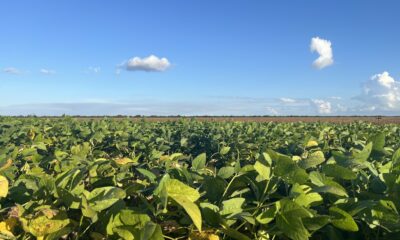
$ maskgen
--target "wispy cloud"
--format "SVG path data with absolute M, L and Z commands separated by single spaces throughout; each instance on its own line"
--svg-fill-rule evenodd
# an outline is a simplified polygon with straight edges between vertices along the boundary
M 314 67 L 321 69 L 326 67 L 332 65 L 334 61 L 333 58 L 333 54 L 331 45 L 332 45 L 330 41 L 317 37 L 315 37 L 311 39 L 311 41 L 310 48 L 311 52 L 316 52 L 320 55 L 319 56 L 313 63 Z
M 5 73 L 17 75 L 22 73 L 21 72 L 19 69 L 12 67 L 6 67 L 8 68 L 4 68 L 3 71 Z
M 168 59 L 164 57 L 160 58 L 154 55 L 150 55 L 150 56 L 142 58 L 140 57 L 134 57 L 128 60 L 119 66 L 119 69 L 124 69 L 128 71 L 136 71 L 155 72 L 161 72 L 165 71 L 169 68 L 170 68 L 171 64 Z
M 212 98 L 187 101 L 171 101 L 148 99 L 139 99 L 122 102 L 116 102 L 99 99 L 90 99 L 82 102 L 66 103 L 38 104 L 29 104 L 6 106 L 0 107 L 0 114 L 15 115 L 24 115 L 28 114 L 45 115 L 60 115 L 64 114 L 73 115 L 172 115 L 181 115 L 185 116 L 198 115 L 210 115 L 214 116 L 223 115 L 289 115 L 329 115 L 338 112 L 336 109 L 324 100 L 296 99 L 296 104 L 285 104 L 279 99 L 263 98 L 222 97 L 218 98 L 216 97 Z
M 42 68 L 41 70 L 40 68 L 40 72 L 41 74 L 50 75 L 54 74 L 57 72 L 55 70 L 47 69 Z
M 295 99 L 283 97 L 279 99 L 281 100 L 281 101 L 285 103 L 294 103 L 297 101 Z
M 97 66 L 95 67 L 92 66 L 88 68 L 88 72 L 91 73 L 97 74 L 100 73 L 101 69 L 101 68 Z

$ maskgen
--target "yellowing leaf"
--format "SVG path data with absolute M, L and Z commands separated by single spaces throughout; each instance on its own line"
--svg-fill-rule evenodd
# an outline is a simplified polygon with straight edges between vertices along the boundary
M 119 158 L 114 160 L 117 164 L 121 165 L 125 165 L 131 163 L 135 163 L 135 161 L 129 158 L 123 157 L 125 158 Z
M 4 170 L 10 167 L 11 166 L 13 161 L 11 160 L 13 159 L 8 159 L 6 163 L 0 168 L 0 171 Z
M 66 218 L 64 219 L 50 219 L 43 215 L 28 221 L 28 231 L 33 235 L 37 237 L 44 236 L 59 231 L 67 226 L 70 222 L 70 220 Z
M 0 175 L 0 197 L 6 197 L 8 193 L 8 187 L 9 183 L 6 177 Z
M 192 232 L 189 236 L 189 240 L 218 240 L 220 239 L 219 236 L 209 232 L 203 231 L 205 232 Z
M 306 147 L 307 148 L 318 147 L 318 142 L 314 141 L 315 140 L 311 140 L 307 142 Z
M 2 222 L 0 222 L 0 234 L 12 237 L 14 237 L 14 236 L 12 232 L 17 223 L 17 219 L 15 218 L 9 218 Z

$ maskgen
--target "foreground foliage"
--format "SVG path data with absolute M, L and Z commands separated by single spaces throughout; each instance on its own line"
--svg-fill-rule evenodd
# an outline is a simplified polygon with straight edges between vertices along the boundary
M 186 120 L 167 122 L 133 122 L 129 120 L 78 120 L 72 119 L 0 118 L 0 239 L 7 239 L 187 239 L 198 240 L 239 239 L 400 239 L 400 150 L 400 128 L 395 125 L 376 125 L 360 122 L 350 124 L 205 122 Z

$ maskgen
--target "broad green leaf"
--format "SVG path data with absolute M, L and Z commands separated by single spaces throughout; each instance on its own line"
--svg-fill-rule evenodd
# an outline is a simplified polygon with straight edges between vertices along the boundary
M 316 151 L 311 153 L 310 153 L 308 157 L 307 158 L 303 160 L 299 163 L 302 168 L 306 169 L 310 168 L 315 167 L 324 162 L 325 160 L 325 159 L 324 155 L 322 151 Z
M 224 167 L 220 168 L 217 175 L 222 178 L 227 179 L 231 177 L 235 172 L 235 171 L 234 167 L 228 166 L 226 167 Z
M 166 191 L 169 197 L 176 201 L 179 205 L 183 207 L 190 217 L 198 230 L 201 231 L 202 225 L 202 219 L 200 211 L 198 207 L 194 202 L 200 198 L 200 195 L 198 191 L 186 185 L 178 180 L 174 179 L 169 179 L 165 184 Z
M 148 222 L 147 222 L 145 226 L 141 229 L 140 240 L 164 240 L 164 239 L 161 227 L 157 224 L 150 221 Z
M 169 179 L 166 183 L 165 185 L 168 196 L 173 198 L 182 196 L 186 197 L 189 201 L 193 202 L 197 201 L 200 197 L 200 196 L 199 192 L 195 189 L 190 187 L 176 179 Z
M 322 167 L 322 171 L 328 176 L 334 177 L 338 179 L 351 180 L 352 180 L 356 179 L 357 175 L 352 170 L 341 166 L 336 164 L 327 164 Z
M 314 171 L 309 174 L 311 182 L 317 186 L 317 187 L 313 188 L 313 191 L 317 192 L 328 193 L 343 197 L 347 197 L 348 195 L 345 189 L 338 183 L 329 178 L 322 174 L 316 171 Z
M 250 238 L 236 230 L 232 228 L 230 228 L 226 226 L 224 226 L 221 230 L 222 232 L 231 238 L 237 240 L 250 240 Z
M 316 231 L 320 229 L 326 225 L 330 222 L 330 217 L 328 216 L 323 215 L 321 216 L 317 216 L 310 218 L 304 218 L 302 219 L 303 223 L 308 230 L 312 231 Z
M 316 205 L 322 203 L 323 199 L 320 194 L 310 191 L 312 190 L 310 186 L 304 185 L 294 184 L 292 187 L 290 194 L 291 197 L 294 198 L 295 203 L 296 203 L 302 206 L 307 207 Z
M 398 171 L 400 171 L 400 148 L 396 150 L 392 157 L 392 170 L 394 169 Z
M 105 209 L 110 207 L 116 202 L 121 199 L 123 199 L 127 196 L 124 190 L 116 187 L 103 187 L 101 188 L 97 188 L 88 193 L 86 197 L 89 205 L 93 210 L 99 212 Z
M 256 161 L 255 165 L 254 163 L 254 168 L 257 172 L 262 178 L 264 180 L 268 180 L 270 179 L 271 169 L 271 168 L 263 164 L 258 161 Z
M 382 132 L 375 135 L 370 139 L 372 141 L 373 147 L 372 145 L 372 150 L 379 152 L 382 152 L 384 150 L 385 142 L 385 132 Z
M 276 218 L 276 224 L 281 231 L 283 231 L 283 234 L 293 240 L 308 240 L 310 236 L 309 232 L 308 231 L 305 227 L 303 223 L 301 218 L 295 216 L 290 214 L 278 214 Z
M 334 206 L 330 208 L 329 211 L 330 215 L 334 218 L 331 221 L 334 226 L 338 228 L 346 231 L 357 232 L 359 229 L 356 223 L 350 214 L 339 208 Z
M 328 193 L 336 195 L 342 197 L 348 197 L 348 195 L 345 189 L 339 184 L 335 182 L 331 181 L 330 182 L 323 186 L 314 188 L 314 191 L 324 193 Z
M 312 213 L 305 208 L 298 204 L 288 199 L 282 199 L 276 203 L 278 209 L 280 213 L 289 215 L 301 218 L 307 217 L 311 217 L 313 216 Z
M 276 206 L 274 205 L 272 206 L 267 208 L 266 211 L 263 212 L 259 214 L 256 218 L 257 221 L 262 224 L 267 224 L 274 220 L 277 212 Z
M 120 212 L 117 216 L 122 224 L 124 225 L 133 226 L 140 228 L 143 228 L 147 222 L 148 222 L 151 220 L 149 216 L 146 214 L 142 213 L 138 213 L 132 210 L 128 209 L 124 209 L 120 211 Z
M 146 169 L 140 168 L 136 168 L 137 171 L 146 177 L 150 180 L 150 182 L 154 183 L 156 181 L 157 177 L 154 173 Z
M 245 199 L 246 198 L 231 198 L 233 199 L 226 200 L 222 202 L 222 209 L 220 212 L 221 215 L 237 214 L 243 211 L 242 208 L 243 203 L 244 205 Z
M 192 169 L 196 171 L 196 170 L 200 170 L 204 168 L 206 163 L 206 153 L 203 153 L 199 155 L 194 159 L 193 158 L 192 165 Z
M 183 207 L 188 214 L 192 220 L 194 224 L 199 231 L 201 231 L 202 227 L 202 218 L 200 210 L 198 206 L 183 195 L 179 195 L 181 196 L 176 196 L 172 197 L 179 205 Z
M 230 150 L 231 148 L 228 146 L 224 146 L 226 147 L 222 147 L 220 151 L 220 154 L 223 155 L 227 154 Z
M 308 179 L 308 175 L 305 170 L 301 168 L 288 156 L 273 151 L 268 149 L 268 153 L 271 157 L 275 164 L 274 174 L 283 178 L 290 183 L 297 183 L 301 184 L 307 181 Z
M 353 154 L 354 161 L 359 164 L 362 164 L 367 161 L 371 153 L 372 149 L 372 142 L 370 142 L 364 147 L 362 151 L 358 152 Z
M 205 193 L 205 197 L 212 203 L 219 202 L 222 197 L 223 194 L 227 185 L 226 181 L 219 177 L 207 177 L 204 182 L 202 186 L 202 191 L 206 192 Z
M 219 210 L 218 206 L 208 203 L 200 203 L 200 204 L 202 215 L 205 221 L 210 225 L 216 227 L 218 227 L 221 221 L 221 217 L 219 214 Z

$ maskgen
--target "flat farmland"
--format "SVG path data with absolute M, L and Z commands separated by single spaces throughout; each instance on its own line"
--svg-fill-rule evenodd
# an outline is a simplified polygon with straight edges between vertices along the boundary
M 160 117 L 161 116 L 135 117 L 114 116 L 109 118 L 118 119 L 124 119 L 129 118 L 135 121 L 140 121 L 142 120 L 154 122 L 174 121 L 182 119 L 194 119 L 200 121 L 229 121 L 252 122 L 279 122 L 283 123 L 294 122 L 304 122 L 309 123 L 316 122 L 339 123 L 350 123 L 358 121 L 368 122 L 376 124 L 400 124 L 400 116 L 333 116 L 329 116 L 325 117 L 317 116 L 194 116 L 190 117 L 186 116 Z M 101 119 L 104 117 L 76 117 L 79 119 Z
M 51 118 L 28 117 L 24 118 L 0 117 L 0 239 L 129 239 L 157 240 L 168 239 L 215 240 L 240 240 L 375 239 L 400 239 L 400 128 L 395 124 L 370 124 L 397 119 L 384 118 L 270 117 L 158 118 L 79 118 L 75 117 Z

